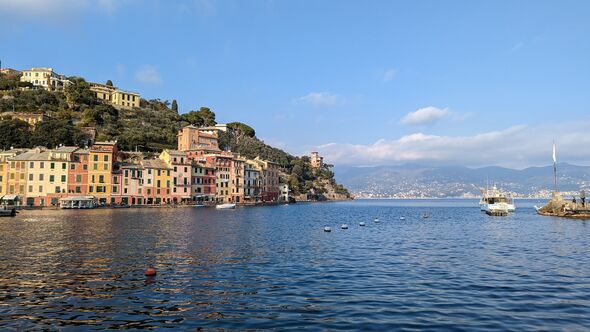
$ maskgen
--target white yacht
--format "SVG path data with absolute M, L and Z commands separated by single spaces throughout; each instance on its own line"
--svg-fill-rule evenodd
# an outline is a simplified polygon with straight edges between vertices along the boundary
M 481 211 L 489 212 L 502 211 L 510 212 L 514 212 L 516 208 L 513 197 L 509 194 L 507 195 L 500 190 L 494 185 L 491 189 L 483 190 L 483 195 L 480 201 L 480 205 Z
M 227 204 L 222 204 L 216 205 L 216 209 L 235 209 L 236 205 L 237 204 L 229 203 L 225 203 Z

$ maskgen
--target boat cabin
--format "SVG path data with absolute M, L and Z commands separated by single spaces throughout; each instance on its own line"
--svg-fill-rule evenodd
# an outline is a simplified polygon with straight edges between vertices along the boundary
M 95 200 L 93 196 L 71 196 L 73 197 L 68 197 L 60 199 L 60 205 L 62 209 L 90 209 L 95 207 Z

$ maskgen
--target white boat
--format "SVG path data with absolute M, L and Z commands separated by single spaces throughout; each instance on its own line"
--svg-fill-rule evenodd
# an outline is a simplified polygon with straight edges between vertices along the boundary
M 237 205 L 232 203 L 228 203 L 226 204 L 222 204 L 216 205 L 216 209 L 234 209 L 236 206 Z
M 513 197 L 504 193 L 495 186 L 490 189 L 482 190 L 483 195 L 480 201 L 480 210 L 487 213 L 495 211 L 499 211 L 514 212 L 516 208 Z

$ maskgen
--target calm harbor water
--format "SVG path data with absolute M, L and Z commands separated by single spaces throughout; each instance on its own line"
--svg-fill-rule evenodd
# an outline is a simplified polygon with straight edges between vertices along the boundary
M 532 206 L 540 202 L 519 201 L 517 213 L 506 217 L 489 217 L 481 213 L 475 200 L 362 200 L 351 202 L 304 204 L 241 208 L 234 210 L 194 209 L 107 209 L 83 211 L 24 211 L 16 218 L 0 218 L 0 329 L 50 329 L 79 330 L 91 328 L 258 329 L 322 330 L 326 329 L 387 330 L 413 329 L 506 330 L 590 330 L 590 221 L 561 219 L 536 216 Z M 147 278 L 142 273 L 152 263 L 159 271 L 155 278 Z M 323 226 L 332 226 L 332 233 L 323 233 Z M 349 230 L 340 230 L 342 223 L 349 223 Z M 419 218 L 424 211 L 430 215 L 428 219 Z M 360 221 L 366 221 L 366 227 L 357 226 Z M 372 222 L 378 216 L 381 223 Z

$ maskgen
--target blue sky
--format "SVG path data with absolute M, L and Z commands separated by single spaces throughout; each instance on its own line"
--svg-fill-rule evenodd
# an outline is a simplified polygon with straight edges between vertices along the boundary
M 369 165 L 413 162 L 521 167 L 551 163 L 551 140 L 557 140 L 560 160 L 576 163 L 590 163 L 590 19 L 590 1 L 268 1 L 44 0 L 0 0 L 0 56 L 3 66 L 19 69 L 47 65 L 66 75 L 78 75 L 99 83 L 111 79 L 120 88 L 140 92 L 145 98 L 177 99 L 182 113 L 206 105 L 216 112 L 219 122 L 242 121 L 254 127 L 261 139 L 299 155 L 317 149 L 333 163 Z

